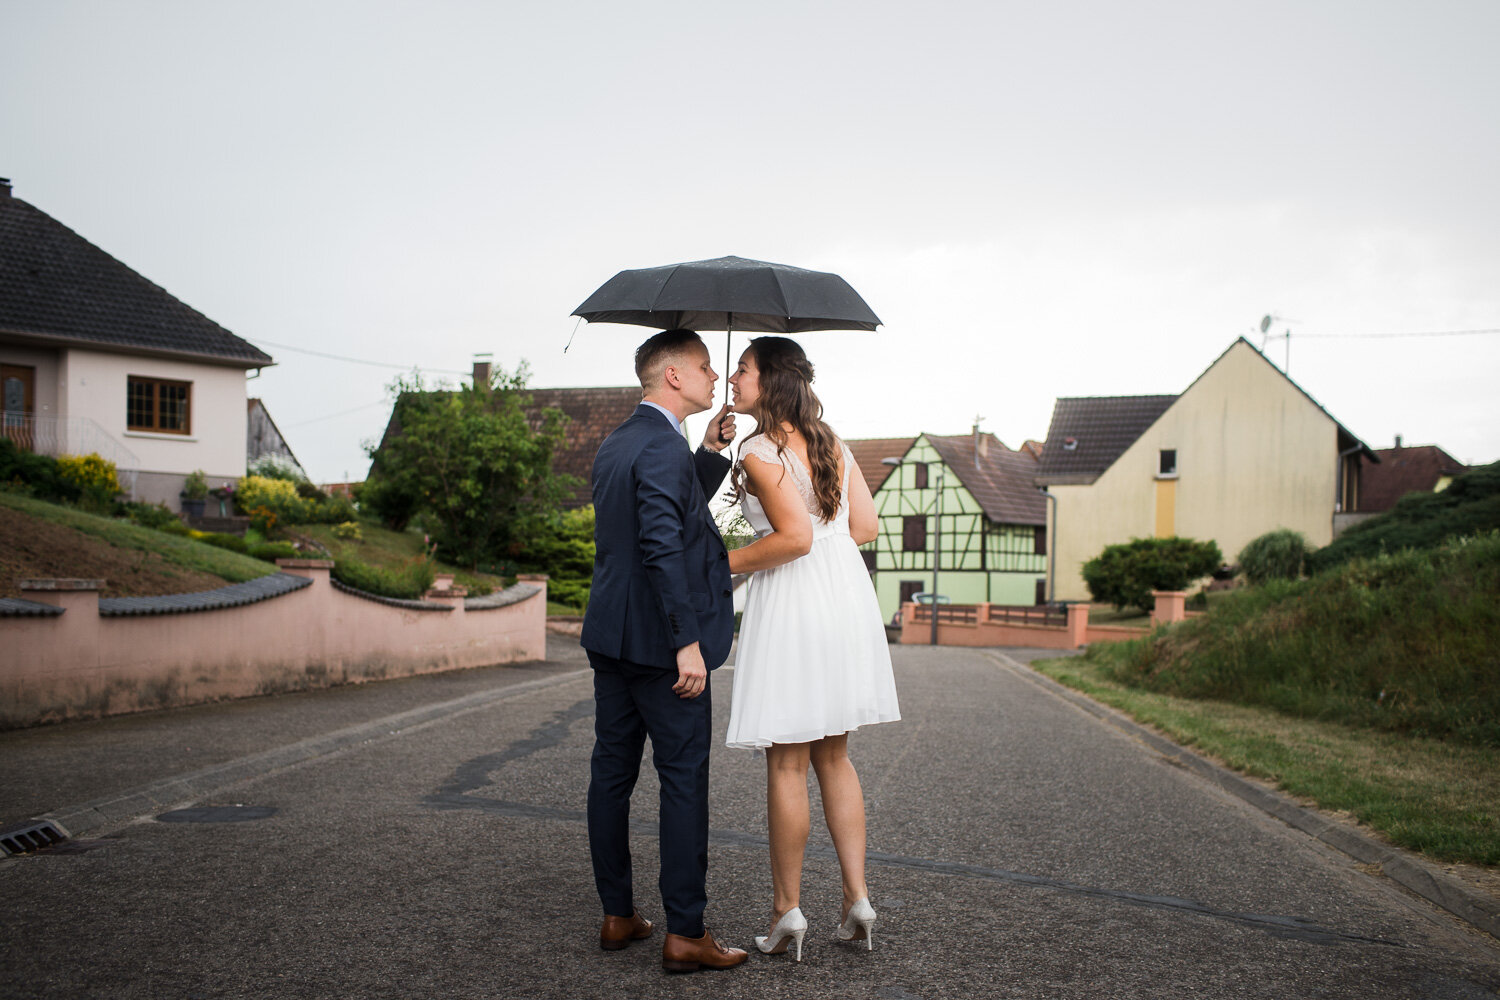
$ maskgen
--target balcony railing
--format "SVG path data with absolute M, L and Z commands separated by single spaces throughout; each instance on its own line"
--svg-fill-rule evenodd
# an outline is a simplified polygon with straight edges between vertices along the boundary
M 52 457 L 64 454 L 83 455 L 94 453 L 115 464 L 122 492 L 129 496 L 134 495 L 140 462 L 136 455 L 100 427 L 94 420 L 84 417 L 54 417 L 6 413 L 0 421 L 0 433 L 24 450 Z

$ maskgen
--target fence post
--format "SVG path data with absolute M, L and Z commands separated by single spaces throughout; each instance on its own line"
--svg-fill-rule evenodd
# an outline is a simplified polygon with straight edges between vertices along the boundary
M 1086 603 L 1074 603 L 1067 606 L 1067 626 L 1069 648 L 1077 649 L 1087 644 L 1087 636 L 1090 606 Z

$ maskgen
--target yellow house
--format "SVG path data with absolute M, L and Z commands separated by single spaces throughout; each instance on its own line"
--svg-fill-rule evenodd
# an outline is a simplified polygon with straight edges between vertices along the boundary
M 1268 531 L 1285 527 L 1303 533 L 1312 546 L 1324 546 L 1334 538 L 1336 514 L 1358 508 L 1361 456 L 1375 463 L 1380 459 L 1244 338 L 1239 338 L 1179 396 L 1084 397 L 1060 398 L 1056 402 L 1036 481 L 1048 494 L 1047 534 L 1053 554 L 1049 574 L 1052 600 L 1086 600 L 1090 597 L 1080 569 L 1106 547 L 1136 538 L 1178 536 L 1215 541 L 1231 563 L 1248 542 Z

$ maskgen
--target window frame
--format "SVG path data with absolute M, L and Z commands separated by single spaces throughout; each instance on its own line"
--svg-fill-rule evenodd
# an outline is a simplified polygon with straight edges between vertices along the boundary
M 190 437 L 192 433 L 193 396 L 193 382 L 188 380 L 170 379 L 144 375 L 128 374 L 127 378 L 126 429 L 130 432 Z M 163 401 L 163 389 L 184 389 L 182 424 L 179 428 L 162 427 Z M 138 384 L 151 386 L 151 424 L 133 423 L 136 415 L 133 411 L 133 389 Z
M 1178 449 L 1159 449 L 1157 477 L 1162 479 L 1177 478 L 1178 474 Z M 1171 455 L 1171 469 L 1165 469 L 1167 455 Z
M 927 516 L 922 514 L 916 515 L 903 515 L 902 524 L 902 552 L 925 552 L 928 534 L 927 527 Z M 914 545 L 913 538 L 919 534 L 921 543 Z

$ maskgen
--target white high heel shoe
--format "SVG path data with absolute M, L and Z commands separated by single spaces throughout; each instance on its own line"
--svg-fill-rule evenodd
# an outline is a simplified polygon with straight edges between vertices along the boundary
M 756 946 L 764 954 L 780 954 L 787 951 L 789 941 L 794 945 L 794 960 L 800 963 L 803 940 L 807 926 L 807 922 L 799 907 L 794 907 L 783 915 L 772 928 L 769 935 L 755 937 Z
M 867 897 L 862 897 L 850 910 L 847 917 L 839 928 L 838 935 L 841 940 L 850 941 L 864 940 L 867 944 L 867 950 L 873 950 L 873 929 L 877 916 Z

